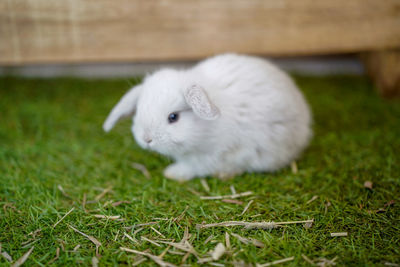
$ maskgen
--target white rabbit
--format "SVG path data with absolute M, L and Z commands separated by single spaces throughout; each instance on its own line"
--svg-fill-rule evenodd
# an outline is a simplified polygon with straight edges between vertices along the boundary
M 110 131 L 120 118 L 133 116 L 132 132 L 138 144 L 143 148 L 153 150 L 173 158 L 176 162 L 165 169 L 164 174 L 169 179 L 184 180 L 211 175 L 227 177 L 250 171 L 260 172 L 267 171 L 274 171 L 288 164 L 299 156 L 308 143 L 312 134 L 310 110 L 301 93 L 289 76 L 269 62 L 259 58 L 233 54 L 223 54 L 205 60 L 188 70 L 163 69 L 145 77 L 144 81 L 127 92 L 112 110 L 102 127 L 106 132 Z

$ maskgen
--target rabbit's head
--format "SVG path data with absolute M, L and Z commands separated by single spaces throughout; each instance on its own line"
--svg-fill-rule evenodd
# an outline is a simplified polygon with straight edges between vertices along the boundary
M 201 148 L 203 142 L 207 136 L 209 127 L 212 127 L 212 122 L 217 120 L 220 115 L 220 111 L 213 103 L 200 83 L 192 78 L 188 72 L 168 69 L 164 69 L 146 77 L 143 82 L 130 90 L 126 93 L 112 110 L 105 122 L 103 127 L 106 132 L 110 131 L 113 127 L 121 118 L 133 116 L 133 121 L 132 132 L 138 144 L 143 148 L 153 150 L 165 155 L 173 156 L 183 155 L 197 148 Z

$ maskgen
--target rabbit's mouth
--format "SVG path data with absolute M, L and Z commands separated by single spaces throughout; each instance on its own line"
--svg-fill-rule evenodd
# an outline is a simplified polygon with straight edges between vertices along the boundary
M 148 144 L 146 149 L 150 150 L 148 151 L 153 151 L 165 156 L 170 157 L 174 157 L 178 154 L 181 154 L 182 144 L 177 144 L 169 142 L 162 143 L 158 142 Z

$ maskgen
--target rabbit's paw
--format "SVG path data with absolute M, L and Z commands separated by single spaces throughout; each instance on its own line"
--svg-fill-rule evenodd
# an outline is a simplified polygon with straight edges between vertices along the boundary
M 180 163 L 176 163 L 169 165 L 164 171 L 164 175 L 166 178 L 178 181 L 186 181 L 191 179 L 194 178 L 193 171 L 187 165 Z
M 219 179 L 224 181 L 227 180 L 233 179 L 235 176 L 240 175 L 240 171 L 235 172 L 233 171 L 231 172 L 220 172 L 215 175 L 219 178 Z

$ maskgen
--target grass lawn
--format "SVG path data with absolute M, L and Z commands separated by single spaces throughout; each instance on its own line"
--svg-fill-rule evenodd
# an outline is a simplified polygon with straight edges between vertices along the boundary
M 206 179 L 211 191 L 207 192 L 199 179 L 182 184 L 162 178 L 162 169 L 171 162 L 162 156 L 142 150 L 136 145 L 129 130 L 131 121 L 123 121 L 109 135 L 103 132 L 101 126 L 107 114 L 120 97 L 138 79 L 101 80 L 0 78 L 0 242 L 3 255 L 9 254 L 15 262 L 34 246 L 26 262 L 26 266 L 51 264 L 60 266 L 91 265 L 96 259 L 96 242 L 100 242 L 97 258 L 100 265 L 129 265 L 142 260 L 141 265 L 155 266 L 154 260 L 119 249 L 124 247 L 156 255 L 166 251 L 169 246 L 162 241 L 181 242 L 186 227 L 190 235 L 188 240 L 200 258 L 206 258 L 219 242 L 226 244 L 226 232 L 229 236 L 230 247 L 220 259 L 206 263 L 214 266 L 265 263 L 292 257 L 284 266 L 309 266 L 302 254 L 317 263 L 321 263 L 323 258 L 335 261 L 339 266 L 400 264 L 400 102 L 383 100 L 377 96 L 371 84 L 365 77 L 351 76 L 327 77 L 312 77 L 296 76 L 297 81 L 312 106 L 315 136 L 310 146 L 298 162 L 298 172 L 294 174 L 289 167 L 273 174 L 245 174 L 224 182 L 214 178 Z M 229 221 L 293 221 L 315 219 L 311 229 L 299 224 L 273 229 L 246 230 L 240 226 L 197 229 L 196 224 Z M 161 260 L 175 264 L 199 265 L 196 256 L 171 246 Z M 233 203 L 217 200 L 201 200 L 200 196 L 230 195 L 232 185 L 238 193 L 252 190 L 252 195 L 239 198 Z M 145 164 L 151 175 L 150 180 L 140 171 L 132 167 L 133 163 Z M 248 239 L 258 239 L 265 247 L 257 247 L 251 242 L 242 241 L 235 234 Z M 335 232 L 348 232 L 345 237 L 330 237 Z M 5 256 L 0 256 L 0 266 L 9 265 Z M 366 181 L 372 182 L 372 190 L 363 186 Z M 96 239 L 91 241 L 73 228 Z M 240 214 L 251 200 L 251 205 L 243 215 Z M 152 225 L 139 225 L 154 221 Z M 65 218 L 55 225 L 66 214 Z

